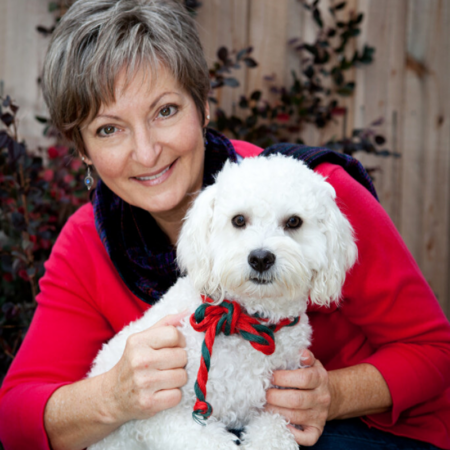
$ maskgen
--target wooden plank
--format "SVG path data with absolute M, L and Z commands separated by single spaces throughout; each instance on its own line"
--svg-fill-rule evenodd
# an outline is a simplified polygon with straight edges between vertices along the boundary
M 40 88 L 36 82 L 41 70 L 46 49 L 48 45 L 48 40 L 40 36 L 35 29 L 37 25 L 49 26 L 53 25 L 53 17 L 48 13 L 48 0 L 3 0 L 1 10 L 3 15 L 2 19 L 3 37 L 0 43 L 2 59 L 2 68 L 1 77 L 4 81 L 4 95 L 8 94 L 17 101 L 20 107 L 18 116 L 20 121 L 19 131 L 22 138 L 26 140 L 29 148 L 35 148 L 39 145 L 48 145 L 48 140 L 42 137 L 43 126 L 34 119 L 35 114 L 47 115 Z
M 450 260 L 449 256 L 450 238 L 450 91 L 450 66 L 449 62 L 450 40 L 448 34 L 448 28 L 450 24 L 450 3 L 442 0 L 434 0 L 430 2 L 429 21 L 430 25 L 422 61 L 427 70 L 423 79 L 423 88 L 422 92 L 424 105 L 423 124 L 424 137 L 423 158 L 424 176 L 422 188 L 423 192 L 423 234 L 418 239 L 422 247 L 422 255 L 421 266 L 427 280 L 436 294 L 444 309 L 449 314 L 449 274 Z M 423 6 L 418 4 L 418 9 Z
M 425 143 L 424 138 L 424 120 L 425 108 L 424 79 L 427 68 L 423 65 L 426 55 L 426 46 L 427 36 L 431 30 L 431 8 L 432 2 L 422 2 L 414 0 L 409 0 L 407 18 L 408 22 L 407 37 L 407 53 L 405 79 L 405 91 L 403 111 L 404 117 L 404 125 L 401 131 L 403 136 L 403 145 L 401 165 L 402 191 L 402 200 L 400 214 L 400 231 L 407 245 L 417 262 L 421 265 L 422 257 L 422 249 L 420 237 L 424 234 L 422 213 L 423 209 L 423 193 L 424 175 L 423 168 Z
M 288 0 L 251 0 L 250 5 L 249 40 L 249 44 L 254 47 L 254 56 L 259 65 L 255 68 L 248 71 L 248 92 L 260 89 L 263 93 L 263 97 L 273 101 L 273 95 L 269 91 L 269 84 L 264 80 L 264 76 L 274 75 L 277 84 L 284 84 L 286 68 L 287 39 L 287 30 L 286 26 L 288 14 Z
M 407 0 L 392 2 L 381 0 L 375 3 L 368 0 L 360 0 L 360 10 L 365 16 L 362 29 L 362 34 L 359 39 L 359 49 L 366 44 L 374 46 L 376 50 L 373 63 L 356 71 L 355 119 L 354 128 L 366 127 L 375 120 L 382 117 L 384 121 L 382 126 L 376 128 L 376 132 L 387 138 L 386 148 L 399 153 L 402 146 L 402 141 L 397 130 L 402 127 L 403 121 L 401 111 L 403 104 L 403 98 L 406 22 Z M 360 152 L 357 157 L 368 167 L 379 167 L 379 171 L 375 175 L 375 184 L 381 203 L 395 223 L 399 226 L 400 181 L 399 174 L 400 160 L 393 158 L 374 157 Z
M 202 2 L 202 7 L 198 11 L 197 21 L 199 33 L 209 67 L 217 60 L 217 51 L 219 47 L 224 46 L 231 50 L 238 51 L 248 46 L 249 8 L 249 0 L 211 0 L 206 2 Z M 215 90 L 215 95 L 219 102 L 219 106 L 229 114 L 237 109 L 236 105 L 239 101 L 240 96 L 244 94 L 247 90 L 247 73 L 248 69 L 243 64 L 241 69 L 235 70 L 228 76 L 232 76 L 238 80 L 240 84 L 239 88 L 225 87 Z

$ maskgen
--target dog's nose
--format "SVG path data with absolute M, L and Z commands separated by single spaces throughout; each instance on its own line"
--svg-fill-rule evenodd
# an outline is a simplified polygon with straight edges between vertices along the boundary
M 248 262 L 251 267 L 255 270 L 261 273 L 269 269 L 274 263 L 276 258 L 274 254 L 266 250 L 258 249 L 251 252 L 248 257 Z

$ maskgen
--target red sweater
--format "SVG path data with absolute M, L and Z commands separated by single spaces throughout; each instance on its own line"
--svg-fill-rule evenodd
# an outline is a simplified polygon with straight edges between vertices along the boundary
M 444 449 L 450 449 L 450 325 L 433 294 L 387 214 L 369 192 L 339 167 L 325 162 L 315 169 L 335 187 L 339 206 L 355 229 L 359 254 L 358 261 L 347 277 L 340 306 L 308 312 L 313 331 L 312 351 L 329 371 L 365 362 L 372 364 L 381 372 L 389 387 L 393 401 L 393 411 L 362 418 L 369 425 L 399 435 L 426 441 Z M 48 399 L 57 388 L 84 378 L 101 345 L 130 322 L 138 318 L 149 306 L 131 293 L 116 271 L 96 231 L 91 203 L 79 209 L 68 221 L 55 244 L 40 285 L 37 310 L 25 340 L 4 381 L 0 394 L 0 440 L 7 450 L 50 450 L 43 423 L 44 408 Z M 244 156 L 258 153 L 260 149 L 240 141 L 233 141 L 236 151 Z

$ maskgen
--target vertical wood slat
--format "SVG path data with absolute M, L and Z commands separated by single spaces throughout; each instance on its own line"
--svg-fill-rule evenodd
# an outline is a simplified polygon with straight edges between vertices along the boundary
M 448 1 L 440 0 L 435 0 L 430 3 L 431 10 L 428 16 L 429 28 L 424 46 L 425 51 L 422 62 L 429 69 L 422 80 L 423 111 L 422 164 L 423 180 L 422 184 L 423 194 L 422 215 L 422 236 L 417 236 L 421 249 L 421 266 L 427 280 L 437 295 L 446 312 L 450 312 L 448 299 L 449 295 L 449 272 L 448 268 L 450 240 L 449 230 L 450 202 L 450 97 L 450 66 L 449 62 L 450 40 L 448 36 L 448 28 L 450 24 L 450 5 Z M 419 2 L 416 7 L 424 7 Z M 447 260 L 447 265 L 441 263 Z
M 258 67 L 248 71 L 248 92 L 255 90 L 262 90 L 264 98 L 272 99 L 268 83 L 263 80 L 264 76 L 275 75 L 276 84 L 284 83 L 287 51 L 287 31 L 286 24 L 288 12 L 288 0 L 251 0 L 250 5 L 249 38 L 249 44 L 254 47 L 254 56 L 258 63 Z
M 51 26 L 54 20 L 48 12 L 48 0 L 1 0 L 0 12 L 1 14 L 0 23 L 2 30 L 0 34 L 0 57 L 0 79 L 4 79 L 4 95 L 10 94 L 21 106 L 18 115 L 20 122 L 20 129 L 21 137 L 26 140 L 30 148 L 34 148 L 38 145 L 44 145 L 49 142 L 41 135 L 43 126 L 34 119 L 35 114 L 46 115 L 46 110 L 37 81 L 42 67 L 42 63 L 49 40 L 44 38 L 35 30 L 37 25 Z
M 381 134 L 387 138 L 386 147 L 398 152 L 402 145 L 398 130 L 403 122 L 401 112 L 403 101 L 403 83 L 407 0 L 400 0 L 393 3 L 386 0 L 381 0 L 375 3 L 368 0 L 360 0 L 359 10 L 364 13 L 366 24 L 363 28 L 363 33 L 358 40 L 360 49 L 367 43 L 376 48 L 375 61 L 372 65 L 357 70 L 356 77 L 356 88 L 354 108 L 355 114 L 354 128 L 363 128 L 379 118 L 384 118 L 383 126 L 375 128 L 376 132 Z M 397 226 L 399 221 L 398 208 L 400 197 L 400 188 L 401 180 L 397 173 L 402 160 L 394 158 L 382 158 L 359 153 L 358 158 L 368 167 L 379 167 L 379 171 L 375 175 L 375 185 L 383 206 Z
M 217 51 L 219 47 L 223 46 L 227 47 L 229 51 L 238 51 L 248 46 L 249 10 L 249 4 L 250 0 L 212 0 L 204 2 L 198 13 L 197 21 L 199 33 L 209 68 L 218 60 Z M 215 92 L 218 101 L 218 105 L 229 113 L 236 110 L 236 105 L 239 101 L 239 97 L 247 92 L 247 74 L 248 70 L 245 64 L 241 64 L 241 69 L 234 70 L 231 74 L 227 75 L 236 78 L 240 84 L 239 88 L 223 87 Z M 212 117 L 214 117 L 214 105 L 211 104 L 212 108 Z

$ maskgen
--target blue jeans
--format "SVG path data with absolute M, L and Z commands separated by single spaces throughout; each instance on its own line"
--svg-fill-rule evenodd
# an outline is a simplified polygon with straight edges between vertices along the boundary
M 310 447 L 302 447 L 314 450 L 394 450 L 439 450 L 438 448 L 428 443 L 407 438 L 397 436 L 369 427 L 359 419 L 347 419 L 327 422 L 322 435 L 317 443 Z
M 322 435 L 317 443 L 310 447 L 301 447 L 302 449 L 321 450 L 440 450 L 431 444 L 416 440 L 397 436 L 379 430 L 374 428 L 370 428 L 363 422 L 359 419 L 354 419 L 338 420 L 327 422 Z M 239 438 L 241 432 L 240 430 L 229 430 Z M 272 450 L 270 449 L 260 449 L 263 450 Z

